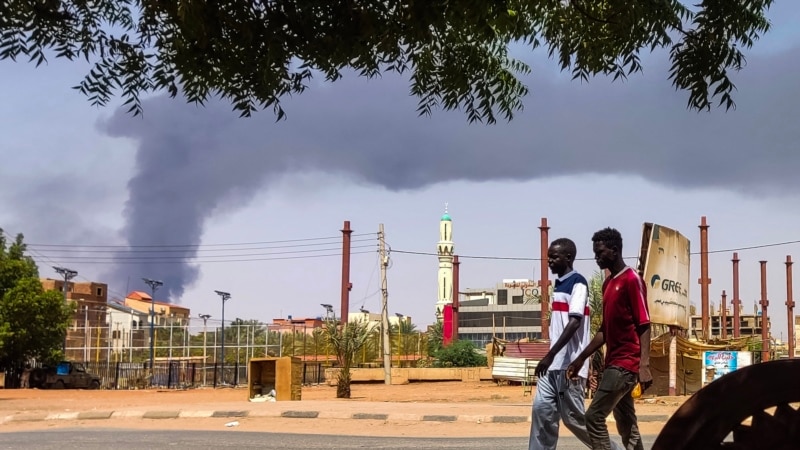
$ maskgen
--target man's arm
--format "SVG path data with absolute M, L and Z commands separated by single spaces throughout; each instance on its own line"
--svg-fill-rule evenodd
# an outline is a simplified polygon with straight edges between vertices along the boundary
M 639 380 L 642 384 L 642 390 L 645 390 L 652 384 L 653 380 L 649 367 L 651 332 L 650 323 L 637 327 L 637 332 L 639 336 L 640 344 L 640 359 Z
M 581 319 L 575 316 L 571 316 L 568 323 L 557 341 L 553 344 L 548 352 L 542 360 L 536 365 L 535 375 L 538 377 L 542 376 L 548 369 L 552 363 L 556 355 L 572 338 L 579 328 L 581 324 Z
M 566 376 L 571 379 L 578 377 L 578 375 L 586 359 L 602 347 L 605 342 L 604 334 L 602 331 L 598 331 L 592 340 L 589 344 L 572 363 L 568 366 Z

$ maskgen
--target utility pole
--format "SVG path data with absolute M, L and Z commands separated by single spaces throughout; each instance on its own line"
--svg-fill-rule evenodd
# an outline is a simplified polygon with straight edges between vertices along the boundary
M 158 288 L 163 285 L 162 281 L 152 279 L 144 278 L 142 279 L 151 289 L 151 297 L 150 320 L 150 346 L 149 350 L 150 354 L 149 357 L 150 362 L 149 367 L 151 376 L 152 378 L 154 367 L 154 328 L 155 314 L 154 303 L 155 293 Z
M 378 231 L 380 266 L 382 303 L 382 324 L 383 346 L 383 359 L 385 382 L 386 386 L 391 384 L 391 345 L 389 331 L 388 305 L 387 270 L 389 261 L 389 257 L 386 251 L 385 244 L 384 224 L 379 224 L 379 233 Z
M 53 269 L 64 278 L 63 293 L 63 300 L 66 305 L 67 299 L 68 285 L 70 280 L 77 276 L 78 272 L 74 270 L 63 267 L 57 266 L 53 266 Z M 66 352 L 67 340 L 67 330 L 65 333 L 64 340 L 62 344 L 62 352 L 65 359 L 67 358 Z
M 349 294 L 352 287 L 350 280 L 350 268 L 351 246 L 351 236 L 353 231 L 350 227 L 350 221 L 344 221 L 342 232 L 342 258 L 341 301 L 341 305 L 340 312 L 342 325 L 346 325 L 349 320 Z
M 216 290 L 215 293 L 221 297 L 222 303 L 222 322 L 221 351 L 221 359 L 223 379 L 221 383 L 225 384 L 224 374 L 225 356 L 225 321 L 224 316 L 225 306 L 225 302 L 230 299 L 231 295 L 230 293 Z
M 207 358 L 206 354 L 207 350 L 207 320 L 212 316 L 208 314 L 199 314 L 199 316 L 203 321 L 204 325 L 203 332 L 203 379 L 204 387 L 206 384 L 206 375 L 207 369 L 206 371 Z

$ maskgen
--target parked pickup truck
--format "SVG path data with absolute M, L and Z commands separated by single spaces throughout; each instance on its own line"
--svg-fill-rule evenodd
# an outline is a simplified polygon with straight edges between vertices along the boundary
M 98 389 L 101 385 L 101 380 L 99 376 L 87 372 L 83 364 L 75 362 L 62 361 L 57 366 L 54 371 L 49 371 L 46 376 L 44 387 L 50 389 L 78 388 L 91 389 Z

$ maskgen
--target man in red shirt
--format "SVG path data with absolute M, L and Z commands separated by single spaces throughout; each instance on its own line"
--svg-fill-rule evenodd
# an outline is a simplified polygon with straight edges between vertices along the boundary
M 645 285 L 640 275 L 625 263 L 622 256 L 622 237 L 616 229 L 606 228 L 595 233 L 592 238 L 595 259 L 600 269 L 608 269 L 611 275 L 603 283 L 603 321 L 593 340 L 567 368 L 567 378 L 576 378 L 586 359 L 606 344 L 605 370 L 596 393 L 586 413 L 586 425 L 593 450 L 612 449 L 606 421 L 607 417 L 612 411 L 625 448 L 635 450 L 644 449 L 639 431 L 633 400 L 631 393 L 638 381 L 643 391 L 653 383 L 649 367 L 650 322 Z

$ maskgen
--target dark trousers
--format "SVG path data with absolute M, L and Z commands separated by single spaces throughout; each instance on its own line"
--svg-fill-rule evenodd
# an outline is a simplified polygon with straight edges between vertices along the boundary
M 638 380 L 637 374 L 620 368 L 611 366 L 606 368 L 604 372 L 596 393 L 586 413 L 586 426 L 593 450 L 608 450 L 612 448 L 605 418 L 612 412 L 624 447 L 628 450 L 644 450 L 638 426 L 633 400 L 631 393 Z

